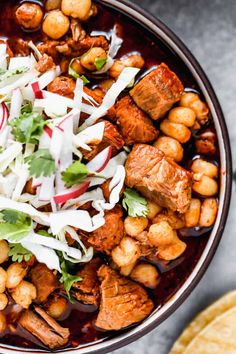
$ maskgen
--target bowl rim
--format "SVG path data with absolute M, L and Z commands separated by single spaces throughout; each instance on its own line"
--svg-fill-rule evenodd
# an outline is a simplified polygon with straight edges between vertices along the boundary
M 159 38 L 175 52 L 189 69 L 191 73 L 200 86 L 206 98 L 212 114 L 217 129 L 218 141 L 221 148 L 220 150 L 221 166 L 225 168 L 221 172 L 221 210 L 219 209 L 217 222 L 212 231 L 206 246 L 197 264 L 185 282 L 177 292 L 161 309 L 157 309 L 145 320 L 142 323 L 120 335 L 90 343 L 78 348 L 71 348 L 55 351 L 59 353 L 96 354 L 104 354 L 124 346 L 140 338 L 154 329 L 170 316 L 184 301 L 190 294 L 199 282 L 207 269 L 215 253 L 221 239 L 227 219 L 230 204 L 232 184 L 232 158 L 229 137 L 225 120 L 221 107 L 213 88 L 205 73 L 194 56 L 178 36 L 166 25 L 159 19 L 155 17 L 141 7 L 127 0 L 95 0 L 100 4 L 104 5 L 121 13 L 130 18 L 148 31 L 153 33 L 155 37 L 161 37 Z M 11 354 L 16 353 L 48 353 L 45 350 L 21 348 L 0 344 L 1 353 Z

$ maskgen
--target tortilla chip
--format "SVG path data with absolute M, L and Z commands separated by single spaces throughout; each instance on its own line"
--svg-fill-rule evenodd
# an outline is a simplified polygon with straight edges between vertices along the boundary
M 215 302 L 210 306 L 202 312 L 195 317 L 195 318 L 182 333 L 178 339 L 173 346 L 169 354 L 182 354 L 186 348 L 195 337 L 199 333 L 211 322 L 218 316 L 222 315 L 223 313 L 236 306 L 236 291 L 231 291 Z
M 182 354 L 236 354 L 236 306 L 226 312 L 219 316 L 206 327 L 193 339 L 189 345 Z

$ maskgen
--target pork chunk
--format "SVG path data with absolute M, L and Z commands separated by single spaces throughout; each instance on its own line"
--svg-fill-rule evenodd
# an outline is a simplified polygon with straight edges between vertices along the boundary
M 48 91 L 72 99 L 74 96 L 75 85 L 76 85 L 74 80 L 71 78 L 69 78 L 64 76 L 60 76 L 56 78 L 47 86 Z
M 97 305 L 99 304 L 100 296 L 99 281 L 97 275 L 97 271 L 101 265 L 102 263 L 101 259 L 99 258 L 94 258 L 88 263 L 83 267 L 83 269 L 78 272 L 78 274 L 81 278 L 82 280 L 73 284 L 73 295 L 77 300 L 82 302 L 85 304 L 93 305 Z
M 122 208 L 118 205 L 110 211 L 105 211 L 105 224 L 101 227 L 90 234 L 88 240 L 89 244 L 93 246 L 98 251 L 102 251 L 108 253 L 117 245 L 119 244 L 123 236 L 124 232 L 124 224 L 122 219 L 123 215 Z
M 48 267 L 44 264 L 39 263 L 34 267 L 32 269 L 30 273 L 30 277 L 31 281 L 35 286 L 37 290 L 37 299 L 36 299 L 38 303 L 42 303 L 47 299 L 50 294 L 56 290 L 59 286 L 57 278 L 53 271 L 47 268 Z
M 138 284 L 118 274 L 107 266 L 103 264 L 98 272 L 99 279 L 101 280 L 101 297 L 102 295 L 100 310 L 95 325 L 99 328 L 106 330 L 119 330 L 126 327 L 141 321 L 149 315 L 153 308 L 153 303 L 149 298 L 145 290 Z
M 117 123 L 119 126 L 121 134 L 125 141 L 126 145 L 131 145 L 135 143 L 145 143 L 150 142 L 157 138 L 158 134 L 158 130 L 154 126 L 151 120 L 143 111 L 138 108 L 130 96 L 126 96 L 118 102 L 116 107 Z
M 143 144 L 135 145 L 126 162 L 126 185 L 132 188 L 133 187 L 140 191 L 143 195 L 157 203 L 159 205 L 181 213 L 185 213 L 189 207 L 191 196 L 191 174 L 174 162 L 171 158 L 165 157 L 164 153 L 156 148 L 155 147 Z
M 144 111 L 149 114 L 152 119 L 157 120 L 165 115 L 169 111 L 173 104 L 180 100 L 184 88 L 181 82 L 175 73 L 170 70 L 166 64 L 162 63 L 154 70 L 143 78 L 130 92 L 130 94 L 138 106 Z
M 36 312 L 28 310 L 23 313 L 18 321 L 19 324 L 25 329 L 40 340 L 40 341 L 51 349 L 60 348 L 68 343 L 70 333 L 68 328 L 63 328 L 42 309 L 36 306 L 35 311 Z
M 92 149 L 91 151 L 84 150 L 82 151 L 85 159 L 90 160 L 107 147 L 110 146 L 112 147 L 112 154 L 113 156 L 117 154 L 122 148 L 124 146 L 124 142 L 116 127 L 111 123 L 108 121 L 104 121 L 105 123 L 105 127 L 104 131 L 103 140 L 98 144 L 89 144 Z

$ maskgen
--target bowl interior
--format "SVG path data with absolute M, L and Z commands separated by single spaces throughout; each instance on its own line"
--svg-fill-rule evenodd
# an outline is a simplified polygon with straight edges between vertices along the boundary
M 209 106 L 214 123 L 218 138 L 221 168 L 220 184 L 219 210 L 216 222 L 213 229 L 202 243 L 196 266 L 192 268 L 187 277 L 179 289 L 176 288 L 175 294 L 160 308 L 157 308 L 144 322 L 137 326 L 107 338 L 103 338 L 96 342 L 82 346 L 78 349 L 69 349 L 61 350 L 58 352 L 89 353 L 105 353 L 124 345 L 140 337 L 154 328 L 170 315 L 184 300 L 189 294 L 200 279 L 210 262 L 213 256 L 221 237 L 226 220 L 229 206 L 231 190 L 231 177 L 232 173 L 230 149 L 228 135 L 223 115 L 220 106 L 213 90 L 209 82 L 201 68 L 192 55 L 179 39 L 164 25 L 158 20 L 149 15 L 141 9 L 134 5 L 125 1 L 109 0 L 98 0 L 97 2 L 111 11 L 115 11 L 117 19 L 121 16 L 123 21 L 131 25 L 130 30 L 134 31 L 135 26 L 136 27 L 155 42 L 157 42 L 161 50 L 159 54 L 166 63 L 173 67 L 173 60 L 175 60 L 175 67 L 174 71 L 185 81 L 186 85 L 189 77 L 194 78 L 197 87 L 201 92 Z M 6 345 L 0 345 L 0 351 L 3 353 L 15 353 L 20 350 Z M 22 348 L 20 352 L 40 353 L 44 350 L 33 350 Z M 137 40 L 142 46 L 142 39 L 137 36 Z M 153 49 L 150 47 L 150 57 Z M 164 53 L 168 53 L 167 57 Z

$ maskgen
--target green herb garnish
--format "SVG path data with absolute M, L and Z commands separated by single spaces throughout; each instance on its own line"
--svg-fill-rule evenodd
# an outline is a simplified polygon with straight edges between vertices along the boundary
M 65 183 L 66 187 L 71 187 L 84 181 L 84 180 L 88 175 L 90 172 L 87 168 L 85 164 L 84 164 L 79 161 L 77 161 L 72 164 L 63 172 L 62 173 L 62 179 Z
M 34 153 L 30 156 L 25 158 L 25 162 L 27 162 L 29 166 L 29 171 L 31 176 L 35 176 L 37 178 L 41 176 L 41 175 L 45 177 L 50 177 L 56 170 L 55 162 L 53 158 L 48 149 L 40 149 Z
M 13 120 L 9 123 L 12 127 L 12 132 L 15 137 L 15 139 L 21 143 L 28 143 L 37 144 L 43 132 L 43 129 L 46 123 L 43 116 L 41 114 L 30 112 L 24 112 L 17 118 Z
M 28 262 L 32 256 L 33 254 L 22 246 L 21 244 L 9 244 L 10 248 L 9 255 L 9 257 L 11 257 L 13 262 L 17 262 L 20 263 L 23 261 L 24 261 Z
M 32 228 L 32 221 L 30 217 L 26 214 L 15 210 L 10 209 L 6 209 L 0 212 L 0 239 L 2 240 L 4 239 L 12 243 L 17 243 L 21 241 L 24 237 L 28 235 Z
M 64 260 L 61 264 L 62 275 L 60 279 L 60 282 L 63 284 L 66 291 L 68 297 L 71 303 L 75 303 L 75 301 L 71 296 L 70 292 L 71 288 L 75 282 L 83 280 L 82 279 L 80 276 L 74 275 L 69 274 L 67 265 L 65 261 Z
M 97 71 L 101 70 L 107 62 L 107 58 L 96 58 L 95 60 L 95 64 Z
M 133 189 L 127 188 L 124 193 L 124 198 L 122 202 L 124 209 L 128 211 L 129 216 L 134 217 L 139 217 L 137 216 L 145 217 L 147 216 L 149 209 L 148 211 L 147 201 L 144 197 L 140 196 L 138 192 L 137 192 Z

